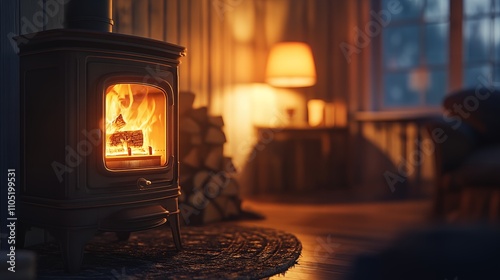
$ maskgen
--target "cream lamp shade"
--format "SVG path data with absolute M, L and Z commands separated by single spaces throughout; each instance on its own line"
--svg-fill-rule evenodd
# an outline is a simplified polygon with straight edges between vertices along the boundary
M 314 85 L 316 82 L 316 71 L 313 56 L 310 48 L 307 44 L 300 42 L 282 42 L 274 45 L 269 54 L 266 71 L 266 82 L 271 85 L 277 87 L 306 87 Z

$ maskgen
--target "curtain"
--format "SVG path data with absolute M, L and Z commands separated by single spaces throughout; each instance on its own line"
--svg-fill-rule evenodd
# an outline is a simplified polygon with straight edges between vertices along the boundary
M 183 58 L 180 67 L 180 90 L 196 93 L 195 107 L 207 106 L 211 114 L 224 116 L 225 131 L 228 142 L 224 148 L 225 154 L 232 157 L 237 168 L 242 171 L 248 163 L 248 156 L 256 139 L 253 126 L 257 123 L 261 125 L 286 125 L 285 109 L 293 107 L 297 110 L 294 117 L 301 121 L 306 121 L 306 100 L 317 97 L 335 103 L 338 109 L 336 114 L 339 124 L 346 125 L 348 110 L 357 110 L 362 104 L 357 97 L 370 84 L 363 76 L 369 54 L 369 47 L 347 57 L 341 44 L 355 44 L 355 27 L 369 21 L 358 15 L 365 9 L 368 16 L 369 0 L 189 0 L 150 0 L 144 1 L 114 0 L 114 32 L 148 37 L 181 45 L 187 47 L 187 56 Z M 295 90 L 273 89 L 265 84 L 265 69 L 268 52 L 273 44 L 282 41 L 304 41 L 310 45 L 314 54 L 317 72 L 317 83 L 313 87 Z

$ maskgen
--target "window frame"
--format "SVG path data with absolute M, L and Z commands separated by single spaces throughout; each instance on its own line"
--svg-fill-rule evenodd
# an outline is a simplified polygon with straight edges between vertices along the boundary
M 447 21 L 449 25 L 448 36 L 448 62 L 443 66 L 447 71 L 447 78 L 445 96 L 449 93 L 464 87 L 464 72 L 468 64 L 464 60 L 463 34 L 465 17 L 464 12 L 464 1 L 457 1 L 449 0 L 449 17 Z M 441 111 L 441 105 L 428 105 L 422 102 L 423 96 L 420 96 L 420 104 L 415 106 L 384 106 L 384 79 L 387 72 L 384 68 L 383 53 L 383 36 L 386 27 L 384 27 L 380 35 L 373 39 L 372 52 L 372 65 L 370 71 L 372 74 L 372 100 L 369 105 L 373 111 L 388 112 L 416 112 L 420 113 L 425 112 L 433 113 Z M 375 12 L 383 9 L 381 0 L 371 0 L 371 10 Z M 491 55 L 488 62 L 493 68 L 500 65 L 500 58 L 496 62 Z M 492 12 L 485 14 L 491 21 L 496 15 L 500 17 L 500 11 L 496 12 Z M 419 45 L 425 44 L 421 37 L 423 32 L 419 32 Z M 424 66 L 434 70 L 436 66 L 424 64 L 419 64 L 419 66 Z M 422 16 L 418 18 L 419 24 L 423 24 Z M 392 23 L 391 21 L 392 26 L 400 23 Z M 475 18 L 483 17 L 479 15 Z M 406 70 L 399 70 L 403 72 Z
M 480 67 L 485 65 L 489 67 L 490 72 L 487 74 L 491 74 L 489 83 L 496 78 L 494 77 L 500 77 L 499 73 L 496 72 L 500 70 L 500 57 L 497 57 L 495 46 L 495 25 L 495 20 L 500 20 L 500 8 L 495 8 L 495 4 L 500 6 L 500 1 L 496 0 L 490 0 L 491 9 L 486 12 L 480 13 L 473 15 L 468 16 L 464 15 L 462 21 L 464 23 L 468 20 L 472 20 L 487 19 L 490 28 L 488 36 L 490 41 L 489 42 L 487 58 L 483 60 L 473 61 L 466 61 L 464 57 L 463 65 L 462 80 L 466 83 L 467 79 L 465 75 L 465 71 L 467 68 Z M 477 77 L 478 83 L 482 82 Z M 463 28 L 466 28 L 464 24 Z

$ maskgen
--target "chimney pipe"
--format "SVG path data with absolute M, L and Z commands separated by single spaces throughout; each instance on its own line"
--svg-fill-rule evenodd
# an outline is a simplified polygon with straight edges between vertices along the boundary
M 72 29 L 80 29 L 105 32 L 112 32 L 113 21 L 112 18 L 112 0 L 70 0 L 65 6 L 65 28 Z

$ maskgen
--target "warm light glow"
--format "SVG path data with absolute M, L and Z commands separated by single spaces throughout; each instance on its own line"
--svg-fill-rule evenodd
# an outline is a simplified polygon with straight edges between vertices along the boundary
M 335 113 L 336 113 L 335 109 L 335 105 L 333 102 L 329 102 L 325 104 L 325 115 L 324 122 L 325 126 L 334 126 L 336 125 L 335 120 Z
M 409 86 L 410 88 L 419 92 L 423 92 L 427 90 L 430 86 L 430 84 L 429 73 L 425 67 L 420 67 L 415 69 L 410 72 Z
M 310 126 L 318 126 L 322 124 L 323 124 L 324 119 L 325 105 L 325 101 L 318 99 L 312 99 L 307 102 L 308 113 L 308 122 Z
M 347 107 L 345 103 L 343 102 L 334 102 L 335 106 L 334 115 L 335 113 L 335 126 L 342 127 L 346 127 L 347 125 Z
M 295 117 L 296 121 L 293 125 L 302 126 L 307 125 L 298 120 L 306 120 L 306 114 L 305 97 L 296 91 L 284 88 L 280 89 L 274 88 L 267 84 L 261 83 L 250 83 L 246 84 L 241 84 L 231 85 L 227 87 L 215 89 L 219 94 L 213 96 L 210 114 L 215 115 L 222 115 L 224 119 L 224 129 L 228 140 L 225 144 L 224 149 L 224 155 L 232 158 L 234 164 L 238 170 L 243 170 L 252 158 L 253 149 L 255 144 L 259 139 L 255 132 L 255 126 L 264 126 L 276 129 L 290 125 L 287 121 L 287 117 L 285 112 L 286 108 L 296 108 Z
M 269 54 L 266 72 L 266 80 L 270 85 L 278 87 L 305 87 L 314 85 L 316 82 L 316 74 L 313 56 L 310 48 L 307 44 L 299 42 L 283 42 L 274 45 Z
M 239 90 L 250 96 L 251 118 L 252 125 L 268 126 L 272 126 L 276 125 L 275 122 L 279 115 L 278 104 L 277 96 L 274 88 L 264 83 L 260 84 L 254 83 L 256 84 L 243 85 L 239 86 Z
M 105 124 L 106 134 L 105 143 L 106 165 L 110 168 L 151 167 L 164 165 L 166 161 L 166 133 L 165 128 L 166 114 L 165 110 L 166 96 L 164 92 L 158 88 L 146 85 L 138 84 L 115 84 L 107 88 L 105 96 Z

